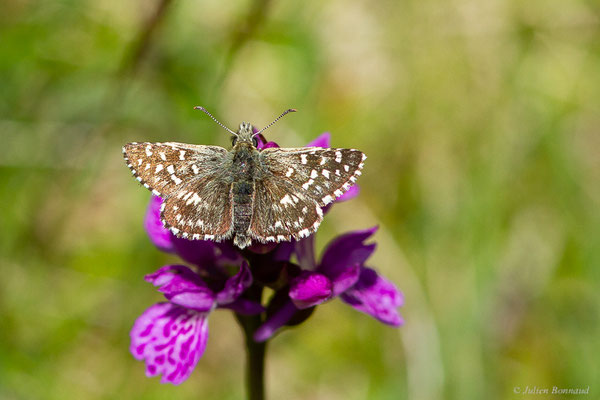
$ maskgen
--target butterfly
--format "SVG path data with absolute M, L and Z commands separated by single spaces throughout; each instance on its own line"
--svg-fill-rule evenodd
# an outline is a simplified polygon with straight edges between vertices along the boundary
M 310 147 L 257 149 L 257 135 L 274 124 L 285 115 L 296 110 L 289 109 L 257 133 L 251 124 L 242 121 L 236 133 L 224 126 L 205 109 L 197 106 L 218 124 L 232 134 L 232 149 L 208 145 L 196 145 L 173 142 L 157 143 L 128 143 L 123 148 L 124 158 L 136 179 L 155 195 L 162 198 L 161 221 L 175 236 L 188 239 L 220 241 L 233 238 L 233 244 L 242 249 L 250 245 L 253 239 L 262 243 L 287 241 L 307 237 L 317 230 L 323 218 L 323 207 L 332 202 L 352 186 L 360 175 L 366 158 L 365 154 L 356 149 Z

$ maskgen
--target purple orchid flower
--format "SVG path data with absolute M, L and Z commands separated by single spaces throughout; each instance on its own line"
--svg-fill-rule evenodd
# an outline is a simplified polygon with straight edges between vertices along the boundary
M 397 310 L 403 303 L 403 294 L 391 283 L 364 264 L 375 250 L 376 244 L 363 243 L 376 232 L 377 227 L 350 232 L 340 236 L 330 242 L 323 252 L 320 263 L 317 264 L 314 258 L 314 237 L 309 237 L 297 242 L 295 252 L 303 271 L 290 281 L 289 300 L 264 323 L 255 333 L 254 339 L 258 341 L 267 340 L 293 317 L 297 311 L 318 305 L 338 296 L 345 302 L 354 308 L 369 315 L 386 324 L 397 327 L 404 323 Z
M 261 313 L 265 310 L 260 304 L 239 297 L 253 282 L 247 263 L 243 262 L 237 274 L 223 281 L 214 280 L 209 285 L 194 270 L 182 265 L 168 265 L 161 268 L 153 274 L 147 275 L 145 279 L 155 285 L 169 301 L 151 306 L 137 319 L 130 334 L 131 338 L 130 350 L 136 359 L 146 361 L 146 375 L 150 377 L 162 374 L 161 383 L 179 384 L 188 378 L 206 348 L 208 337 L 208 315 L 216 308 L 225 308 L 232 309 L 241 314 L 250 315 Z

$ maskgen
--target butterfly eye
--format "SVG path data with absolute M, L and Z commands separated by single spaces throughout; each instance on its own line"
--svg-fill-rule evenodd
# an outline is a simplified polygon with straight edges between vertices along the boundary
M 252 137 L 252 142 L 254 147 L 257 147 L 258 143 L 258 141 L 256 137 Z
M 237 137 L 236 136 L 232 136 L 231 139 L 232 144 L 233 146 L 235 145 L 237 141 Z

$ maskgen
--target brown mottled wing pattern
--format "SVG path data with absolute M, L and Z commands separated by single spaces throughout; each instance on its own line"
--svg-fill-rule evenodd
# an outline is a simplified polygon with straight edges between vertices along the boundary
M 136 179 L 156 195 L 164 198 L 172 193 L 192 178 L 200 176 L 216 174 L 221 161 L 228 153 L 226 149 L 218 146 L 211 146 L 193 145 L 173 142 L 157 143 L 145 143 L 129 143 L 123 147 L 124 158 Z
M 156 195 L 164 199 L 161 211 L 162 223 L 176 235 L 183 238 L 221 240 L 231 236 L 233 228 L 233 218 L 231 198 L 231 181 L 224 174 L 224 165 L 231 161 L 228 158 L 229 152 L 223 147 L 195 145 L 171 142 L 165 143 L 128 143 L 123 149 L 125 159 L 137 180 Z
M 296 238 L 305 237 L 316 231 L 323 218 L 322 210 L 315 200 L 306 193 L 300 190 L 298 186 L 278 176 L 272 176 L 255 182 L 253 215 L 250 227 L 250 233 L 253 238 L 262 242 L 272 242 L 289 241 L 292 237 Z
M 208 175 L 193 180 L 166 198 L 162 205 L 161 212 L 161 219 L 164 225 L 176 235 L 183 238 L 221 241 L 230 237 L 233 232 L 233 206 L 231 196 L 231 183 L 217 176 Z
M 330 203 L 345 192 L 356 180 L 360 174 L 366 156 L 362 152 L 352 149 L 327 149 L 311 147 L 309 148 L 271 148 L 263 150 L 260 154 L 261 164 L 265 171 L 263 178 L 256 181 L 255 188 L 254 213 L 251 225 L 251 232 L 254 238 L 263 241 L 281 241 L 305 237 L 316 231 L 322 219 L 322 207 Z

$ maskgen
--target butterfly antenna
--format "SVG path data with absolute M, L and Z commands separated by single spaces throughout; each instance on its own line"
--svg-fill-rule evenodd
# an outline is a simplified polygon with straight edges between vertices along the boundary
M 291 112 L 295 112 L 298 110 L 294 109 L 289 109 L 284 112 L 271 123 L 254 134 L 253 136 L 255 136 L 259 134 L 273 125 L 284 116 L 289 113 Z
M 207 114 L 210 118 L 220 126 L 235 136 L 238 136 L 238 134 L 225 126 L 221 123 L 211 114 L 203 107 L 201 106 L 195 106 L 194 109 L 198 109 L 202 111 Z

